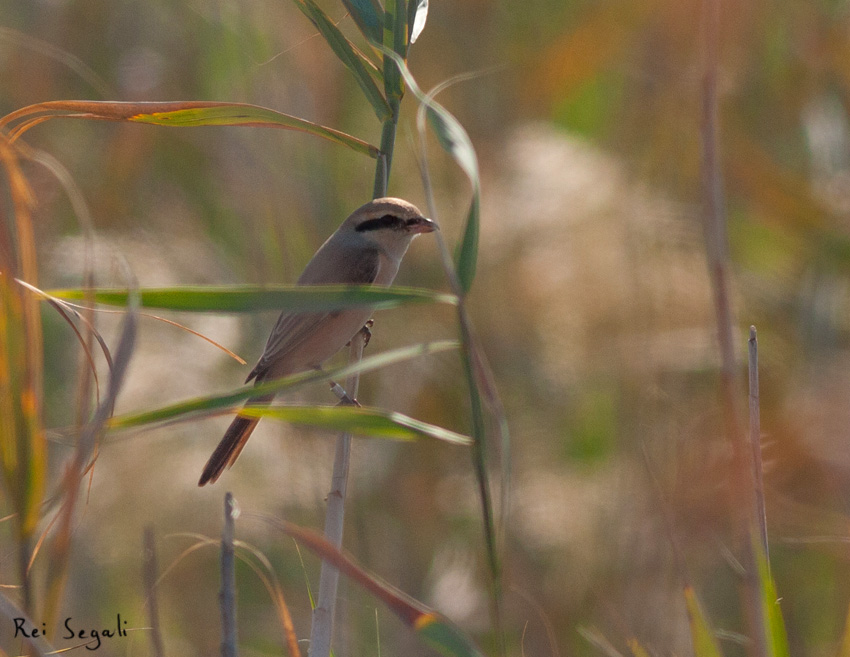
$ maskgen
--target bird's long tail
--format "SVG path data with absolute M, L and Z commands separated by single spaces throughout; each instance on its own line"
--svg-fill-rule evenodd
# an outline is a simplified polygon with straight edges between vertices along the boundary
M 202 486 L 208 483 L 215 483 L 225 469 L 233 465 L 251 434 L 258 423 L 260 419 L 237 416 L 230 425 L 223 437 L 207 462 L 197 485 Z M 250 399 L 245 406 L 255 406 L 268 404 L 274 396 L 265 396 Z

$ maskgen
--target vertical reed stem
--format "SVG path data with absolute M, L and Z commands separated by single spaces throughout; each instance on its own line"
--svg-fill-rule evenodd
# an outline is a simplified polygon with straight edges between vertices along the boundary
M 311 637 L 309 653 L 310 657 L 326 657 L 330 653 L 333 631 L 339 576 L 339 571 L 333 566 L 323 561 L 320 574 L 319 592 L 316 606 L 313 611 Z M 331 489 L 327 499 L 327 508 L 324 532 L 325 538 L 337 548 L 341 548 L 343 536 L 345 505 L 350 458 L 351 433 L 342 433 L 337 440 Z M 361 330 L 351 341 L 349 356 L 349 363 L 360 362 L 365 345 L 365 334 Z M 359 374 L 353 374 L 346 380 L 346 392 L 351 398 L 356 398 L 359 386 Z
M 220 606 L 222 622 L 222 630 L 221 653 L 222 657 L 237 657 L 237 649 L 236 594 L 235 571 L 235 553 L 234 549 L 235 519 L 237 512 L 235 502 L 231 493 L 227 492 L 224 499 L 224 525 L 222 533 L 221 552 L 221 575 Z
M 311 635 L 309 657 L 328 657 L 330 653 L 336 607 L 339 574 L 337 569 L 323 561 L 320 574 L 320 582 L 317 603 L 312 616 Z M 335 547 L 340 548 L 342 544 L 344 521 L 344 508 L 350 457 L 351 433 L 342 433 L 337 440 L 331 489 L 328 496 L 324 535 Z M 393 155 L 401 99 L 390 96 L 388 100 L 393 115 L 382 124 L 381 153 L 377 159 L 373 193 L 373 199 L 386 196 Z M 365 345 L 365 335 L 362 331 L 352 338 L 349 355 L 349 364 L 360 362 Z M 359 386 L 359 374 L 355 373 L 346 381 L 346 393 L 355 399 Z
M 150 630 L 151 649 L 154 657 L 164 657 L 164 652 L 158 610 L 158 603 L 156 593 L 156 582 L 158 570 L 154 535 L 152 526 L 148 526 L 144 529 L 143 538 L 143 583 L 145 591 L 145 602 Z
M 762 548 L 769 567 L 769 550 L 764 492 L 761 444 L 760 413 L 758 355 L 758 345 L 756 327 L 751 325 L 748 344 L 749 402 L 750 440 L 752 452 L 752 463 L 756 510 L 759 532 Z
M 719 158 L 718 82 L 719 50 L 720 0 L 704 0 L 703 7 L 704 66 L 701 129 L 704 226 L 709 273 L 712 285 L 721 361 L 721 396 L 726 436 L 732 448 L 733 460 L 730 472 L 730 509 L 740 508 L 742 504 L 747 511 L 743 515 L 741 531 L 744 569 L 742 598 L 750 635 L 750 654 L 754 657 L 766 656 L 765 626 L 756 557 L 752 540 L 754 519 L 751 472 L 749 467 L 738 401 L 739 395 L 730 292 L 729 255 L 723 186 Z

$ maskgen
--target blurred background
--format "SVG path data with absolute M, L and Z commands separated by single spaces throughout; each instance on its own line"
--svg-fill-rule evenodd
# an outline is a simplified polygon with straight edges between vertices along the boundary
M 687 576 L 720 634 L 725 655 L 744 655 L 735 558 L 738 543 L 726 493 L 729 456 L 719 401 L 719 358 L 700 216 L 700 3 L 692 1 L 432 1 L 426 29 L 411 50 L 410 68 L 424 90 L 460 74 L 476 73 L 443 91 L 439 99 L 466 126 L 479 153 L 483 180 L 481 258 L 469 305 L 507 410 L 513 445 L 512 509 L 507 532 L 506 622 L 511 655 L 625 655 L 633 637 L 652 655 L 692 654 L 682 587 Z M 772 565 L 794 655 L 837 655 L 850 600 L 847 509 L 850 492 L 850 7 L 842 1 L 722 3 L 720 90 L 722 167 L 727 197 L 737 349 L 744 383 L 748 326 L 759 329 L 763 444 Z M 305 134 L 250 128 L 176 128 L 54 120 L 27 133 L 27 143 L 51 153 L 69 170 L 89 206 L 95 229 L 96 283 L 123 285 L 118 259 L 126 259 L 141 286 L 293 282 L 309 257 L 347 214 L 371 196 L 374 161 Z M 6 0 L 0 8 L 0 114 L 51 99 L 240 101 L 266 106 L 379 142 L 380 128 L 355 83 L 293 3 L 278 0 Z M 64 614 L 89 627 L 107 626 L 118 611 L 134 627 L 146 626 L 141 578 L 142 528 L 154 525 L 162 570 L 196 540 L 187 534 L 219 536 L 223 493 L 232 490 L 242 509 L 321 528 L 335 437 L 264 421 L 234 468 L 215 486 L 198 489 L 196 479 L 229 420 L 216 418 L 105 439 L 75 532 Z M 363 438 L 355 440 L 345 545 L 369 569 L 452 618 L 496 655 L 488 627 L 484 547 L 470 454 L 462 448 L 434 443 L 400 444 Z M 247 367 L 185 332 L 145 319 L 117 413 L 236 388 L 257 359 L 275 314 L 255 316 L 169 315 L 240 353 Z M 469 431 L 463 371 L 451 352 L 364 375 L 359 399 L 463 432 Z M 159 584 L 160 609 L 168 654 L 207 655 L 218 652 L 218 553 L 210 547 L 185 555 Z M 83 230 L 61 187 L 45 169 L 26 165 L 38 202 L 35 215 L 41 288 L 80 286 L 85 262 Z M 392 615 L 352 584 L 343 585 L 336 655 L 429 653 Z M 270 558 L 283 585 L 300 639 L 309 636 L 309 588 L 318 590 L 318 561 L 266 525 L 244 518 L 236 533 Z M 50 428 L 73 424 L 81 353 L 68 326 L 47 307 L 43 314 L 45 347 L 45 423 Z M 281 654 L 281 632 L 272 604 L 252 570 L 238 567 L 240 647 L 244 655 Z M 408 307 L 378 314 L 369 353 L 457 334 L 450 308 Z M 469 199 L 467 180 L 449 159 L 429 149 L 442 230 L 452 245 L 458 240 Z M 404 100 L 389 193 L 425 205 L 418 168 L 414 100 Z M 398 282 L 447 290 L 434 241 L 422 238 L 411 247 Z M 14 541 L 0 526 L 0 581 L 15 583 Z M 105 643 L 101 654 L 148 654 L 146 633 L 135 632 L 124 642 Z M 50 443 L 51 484 L 71 450 L 59 441 Z M 322 3 L 347 34 L 357 33 L 340 3 Z M 686 572 L 677 567 L 663 516 L 669 516 Z M 106 338 L 115 339 L 116 318 L 99 317 Z M 332 403 L 324 385 L 302 397 Z

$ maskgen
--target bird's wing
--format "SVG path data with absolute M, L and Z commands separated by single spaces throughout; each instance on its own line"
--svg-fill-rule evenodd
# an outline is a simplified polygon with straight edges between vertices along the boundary
M 342 284 L 359 285 L 372 284 L 376 279 L 381 267 L 380 253 L 378 249 L 357 249 L 356 253 L 349 249 L 328 249 L 327 243 L 313 258 L 298 281 L 299 285 L 323 285 Z M 340 313 L 340 311 L 327 311 L 325 312 L 283 312 L 279 317 L 270 335 L 262 356 L 246 380 L 246 383 L 255 378 L 262 380 L 272 364 L 286 357 L 299 347 L 304 341 L 313 335 L 324 322 Z

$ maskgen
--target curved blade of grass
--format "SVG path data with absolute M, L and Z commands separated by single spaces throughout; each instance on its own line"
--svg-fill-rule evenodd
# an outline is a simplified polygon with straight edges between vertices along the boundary
M 367 70 L 356 50 L 328 16 L 313 0 L 293 0 L 298 7 L 310 20 L 323 36 L 333 51 L 344 65 L 353 73 L 358 84 L 373 108 L 379 120 L 383 121 L 392 114 L 391 108 Z
M 418 112 L 420 126 L 427 119 L 444 150 L 451 155 L 466 174 L 470 181 L 473 193 L 462 239 L 456 250 L 455 257 L 455 265 L 459 281 L 464 292 L 469 292 L 476 273 L 480 218 L 480 178 L 476 153 L 466 131 L 454 117 L 430 96 L 425 96 Z
M 433 99 L 440 86 L 426 96 L 421 91 L 401 58 L 383 48 L 384 55 L 393 60 L 411 90 L 420 102 L 418 125 L 424 155 L 426 117 L 437 131 L 437 137 L 444 149 L 449 152 L 469 177 L 473 190 L 473 197 L 467 222 L 454 267 L 441 236 L 437 238 L 444 267 L 452 289 L 458 297 L 458 318 L 461 333 L 464 369 L 469 390 L 474 444 L 472 454 L 481 503 L 484 534 L 491 577 L 491 615 L 504 652 L 501 615 L 502 581 L 498 546 L 504 539 L 505 515 L 508 509 L 510 472 L 510 440 L 505 414 L 484 356 L 475 337 L 473 328 L 462 299 L 470 288 L 475 275 L 479 224 L 480 188 L 477 157 L 467 134 L 457 120 Z M 488 431 L 481 400 L 486 400 L 500 437 L 502 478 L 501 493 L 501 526 L 497 528 L 488 475 L 486 441 Z M 431 192 L 426 162 L 422 168 L 429 208 L 433 219 L 436 215 Z
M 78 118 L 94 120 L 123 121 L 178 127 L 221 126 L 271 127 L 298 131 L 324 138 L 375 158 L 380 153 L 376 147 L 345 133 L 267 108 L 250 104 L 203 101 L 148 102 L 70 101 L 49 101 L 28 106 L 11 113 L 0 119 L 0 128 L 22 118 L 48 114 L 37 118 Z M 16 136 L 38 122 L 28 123 L 16 132 Z M 371 80 L 364 67 L 364 75 Z
M 476 272 L 479 235 L 480 213 L 480 176 L 476 152 L 466 131 L 457 119 L 432 97 L 434 92 L 427 94 L 422 92 L 403 60 L 396 54 L 382 48 L 384 54 L 394 60 L 407 85 L 420 102 L 418 120 L 421 131 L 426 121 L 431 126 L 442 148 L 450 155 L 466 174 L 471 184 L 473 195 L 462 239 L 455 254 L 455 266 L 460 284 L 464 294 L 470 290 Z
M 409 627 L 413 630 L 422 641 L 447 657 L 483 657 L 483 654 L 467 636 L 446 619 L 372 573 L 368 572 L 358 564 L 351 557 L 339 550 L 323 537 L 314 532 L 285 521 L 259 514 L 245 514 L 245 517 L 263 520 L 304 545 L 318 556 L 335 567 L 381 601 Z
M 385 309 L 411 303 L 436 303 L 457 304 L 457 296 L 418 288 L 386 288 L 370 286 L 292 286 L 219 286 L 152 288 L 138 290 L 141 307 L 194 312 L 253 312 L 267 310 L 310 311 L 326 311 L 368 306 L 378 309 Z M 51 296 L 68 300 L 80 300 L 90 293 L 98 303 L 123 307 L 127 302 L 127 291 L 115 288 L 104 288 L 87 290 L 81 287 L 46 291 Z
M 457 273 L 464 292 L 468 292 L 475 277 L 477 266 L 477 254 L 479 238 L 480 212 L 480 200 L 479 193 L 476 189 L 470 204 L 463 236 L 461 242 L 456 250 L 455 257 Z
M 473 442 L 469 437 L 443 428 L 420 421 L 400 413 L 377 408 L 346 406 L 304 406 L 289 405 L 285 406 L 247 407 L 238 413 L 243 416 L 262 418 L 266 417 L 297 424 L 367 436 L 384 438 L 403 441 L 411 441 L 423 438 L 433 438 L 455 444 L 468 445 Z
M 713 633 L 691 586 L 684 586 L 684 596 L 690 625 L 693 648 L 696 657 L 723 657 Z
M 72 314 L 85 324 L 99 343 L 110 371 L 112 367 L 111 355 L 103 338 L 88 319 L 77 311 L 82 310 L 104 313 L 120 314 L 126 311 L 91 308 L 52 297 L 47 293 L 19 279 L 14 279 L 20 284 L 43 298 L 61 313 L 67 312 Z M 243 365 L 248 364 L 240 356 L 211 338 L 197 331 L 175 321 L 149 313 L 137 312 L 138 316 L 150 318 L 178 328 L 191 334 L 209 343 L 219 349 L 238 362 Z M 76 326 L 68 319 L 77 334 L 85 351 L 90 354 L 87 346 L 77 331 Z M 92 373 L 97 385 L 97 376 L 96 371 L 92 369 Z M 93 361 L 89 358 L 91 364 L 93 368 Z
M 40 40 L 8 27 L 0 27 L 0 39 L 10 42 L 18 46 L 23 47 L 62 64 L 78 76 L 104 97 L 110 97 L 116 95 L 107 82 L 96 72 L 87 65 L 82 60 L 68 52 L 48 42 Z
M 70 316 L 72 314 L 88 325 L 89 323 L 74 309 L 67 304 L 58 300 L 45 296 L 44 299 L 60 316 L 66 322 L 73 332 L 83 351 L 95 386 L 95 403 L 100 403 L 100 385 L 96 367 L 93 355 L 88 343 Z M 112 366 L 111 355 L 105 342 L 100 334 L 95 332 L 93 328 L 89 325 L 89 327 L 99 344 L 107 362 L 107 366 L 110 370 Z
M 131 288 L 128 312 L 123 319 L 118 344 L 116 348 L 104 398 L 96 408 L 91 420 L 82 429 L 69 465 L 65 470 L 62 486 L 64 490 L 58 528 L 49 551 L 46 600 L 44 604 L 45 616 L 50 624 L 58 613 L 67 576 L 67 572 L 72 540 L 74 511 L 78 500 L 80 484 L 93 456 L 96 452 L 99 438 L 114 408 L 115 402 L 123 384 L 134 349 L 137 330 L 137 319 L 136 312 L 138 298 Z M 133 280 L 125 264 L 127 278 Z
M 111 372 L 113 365 L 111 353 L 105 341 L 101 335 L 89 321 L 77 311 L 77 309 L 86 308 L 52 297 L 51 295 L 28 283 L 19 279 L 14 279 L 17 283 L 40 297 L 46 301 L 60 313 L 69 313 L 85 324 L 87 329 L 94 335 L 100 347 L 107 364 L 108 370 Z M 97 375 L 94 367 L 93 360 L 86 344 L 76 327 L 70 319 L 66 317 L 66 321 L 71 325 L 78 337 L 89 358 L 95 380 L 97 380 Z
M 288 607 L 284 598 L 283 591 L 270 561 L 259 549 L 248 543 L 238 540 L 234 540 L 233 545 L 237 550 L 236 555 L 253 570 L 266 588 L 276 608 L 283 631 L 284 639 L 292 656 L 299 656 L 297 642 Z M 177 533 L 166 536 L 166 538 L 192 538 L 195 542 L 178 555 L 160 574 L 153 586 L 159 586 L 166 578 L 184 559 L 200 549 L 207 547 L 219 547 L 221 541 L 196 533 Z M 261 563 L 260 566 L 245 555 L 251 555 Z
M 144 426 L 168 421 L 189 419 L 201 414 L 210 414 L 230 409 L 253 396 L 290 390 L 334 378 L 342 378 L 356 372 L 366 372 L 421 356 L 444 352 L 458 348 L 458 343 L 454 341 L 441 341 L 396 349 L 365 358 L 361 362 L 330 370 L 326 372 L 314 371 L 304 372 L 260 385 L 244 387 L 234 392 L 197 398 L 149 411 L 113 417 L 107 425 L 112 429 L 123 429 Z
M 498 624 L 500 615 L 499 608 L 501 600 L 501 567 L 498 550 L 498 541 L 487 465 L 486 440 L 486 428 L 482 402 L 478 384 L 475 377 L 475 357 L 476 345 L 472 342 L 471 335 L 464 330 L 464 352 L 463 365 L 469 391 L 472 420 L 472 434 L 474 438 L 473 451 L 473 462 L 482 508 L 484 534 L 490 570 L 492 575 L 494 614 Z M 503 499 L 503 512 L 505 503 Z
M 383 27 L 383 9 L 373 0 L 342 0 L 343 4 L 349 12 L 363 35 L 370 41 L 380 41 Z
M 238 549 L 237 557 L 251 568 L 263 584 L 275 607 L 283 634 L 283 639 L 288 649 L 290 657 L 300 657 L 300 652 L 292 618 L 280 582 L 270 561 L 259 549 L 248 543 L 236 539 L 233 546 Z M 260 563 L 258 564 L 246 556 L 243 552 L 251 555 Z

